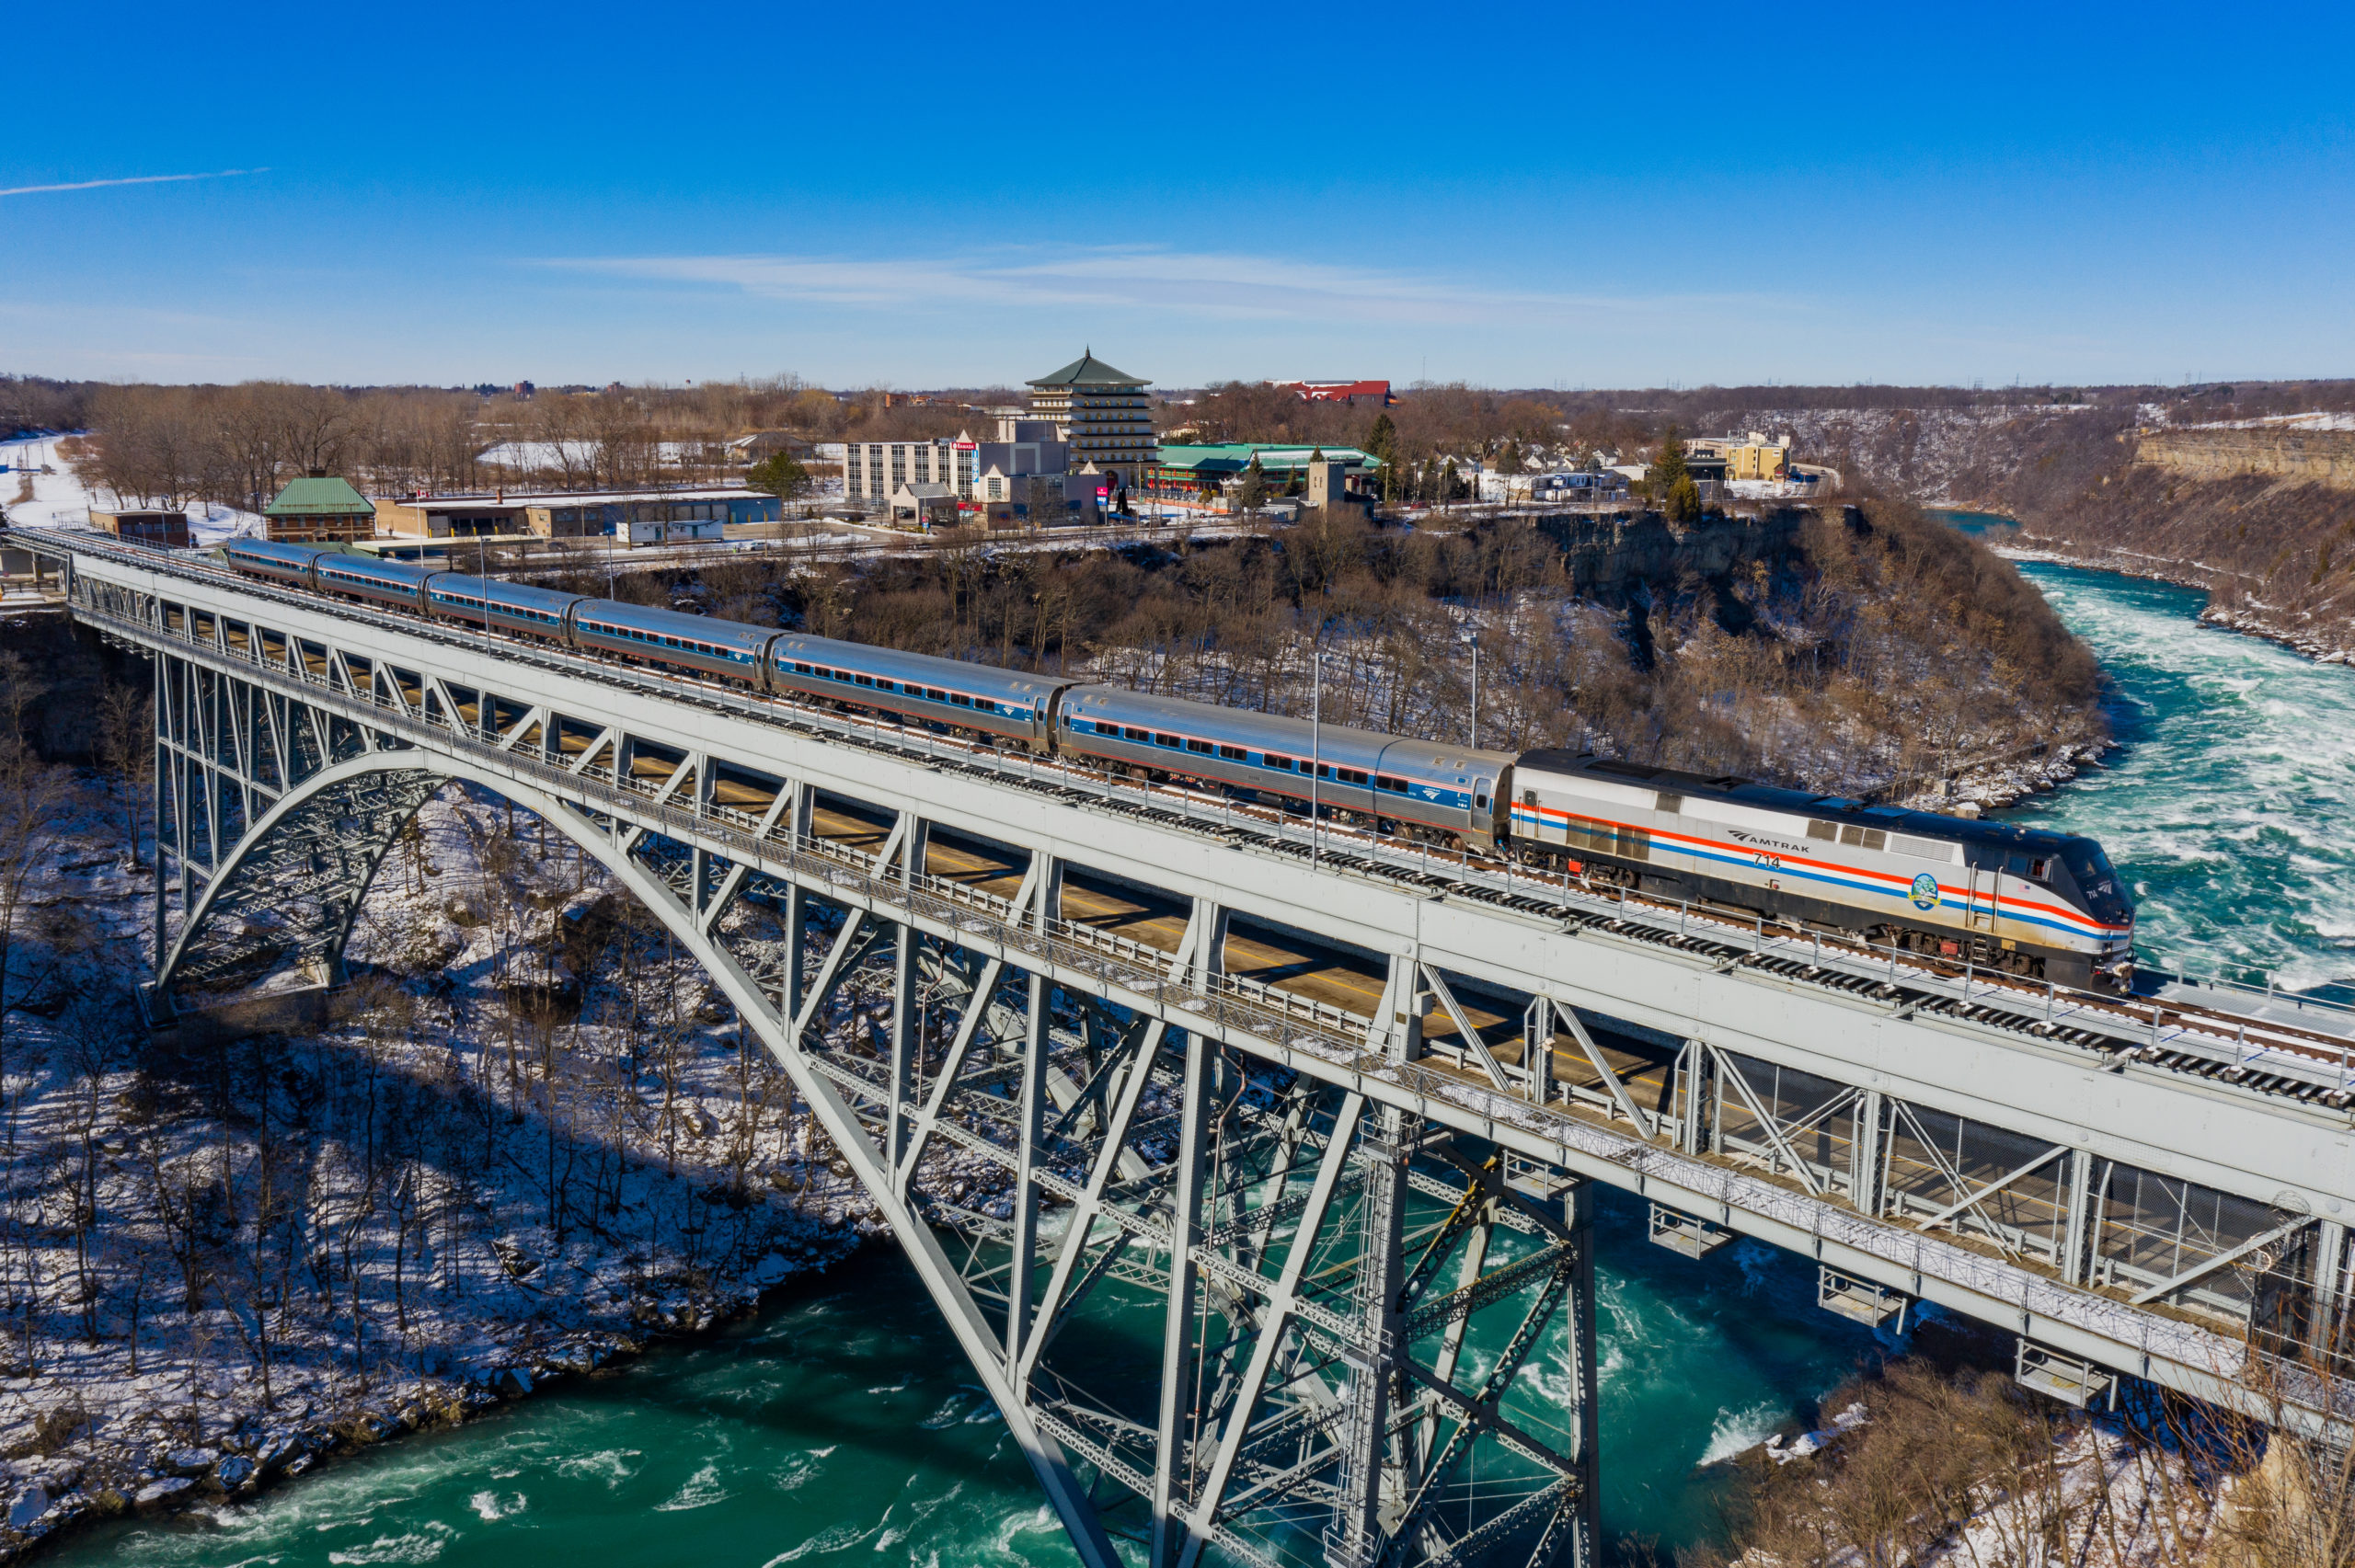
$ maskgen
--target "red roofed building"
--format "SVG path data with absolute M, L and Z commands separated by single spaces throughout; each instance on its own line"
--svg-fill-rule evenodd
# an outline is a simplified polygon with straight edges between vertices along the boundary
M 1379 406 L 1391 406 L 1396 402 L 1387 380 L 1363 380 L 1360 381 L 1307 381 L 1274 383 L 1279 389 L 1292 392 L 1305 401 L 1314 403 L 1337 402 L 1352 405 L 1364 401 Z

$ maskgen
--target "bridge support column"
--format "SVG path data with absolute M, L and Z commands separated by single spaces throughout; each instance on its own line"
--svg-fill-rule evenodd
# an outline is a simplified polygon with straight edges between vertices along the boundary
M 2073 1150 L 2068 1165 L 2067 1192 L 2068 1207 L 2062 1272 L 2064 1283 L 2074 1287 L 2085 1283 L 2089 1252 L 2089 1219 L 2094 1204 L 2092 1157 L 2087 1150 Z
M 1865 1090 L 1858 1093 L 1855 1124 L 1855 1130 L 1851 1148 L 1851 1205 L 1861 1214 L 1878 1215 L 1880 1207 L 1885 1112 L 1883 1093 L 1876 1090 Z
M 2343 1295 L 2347 1260 L 2347 1226 L 2337 1220 L 2319 1221 L 2313 1250 L 2312 1301 L 2307 1348 L 2318 1360 L 2329 1356 L 2338 1342 L 2339 1326 L 2347 1307 Z

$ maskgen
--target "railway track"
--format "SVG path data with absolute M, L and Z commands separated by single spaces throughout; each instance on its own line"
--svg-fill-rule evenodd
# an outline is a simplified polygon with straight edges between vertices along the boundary
M 1719 969 L 1844 992 L 1903 1016 L 1941 1018 L 2086 1049 L 2114 1070 L 2134 1062 L 2341 1111 L 2355 1102 L 2355 1012 L 2344 1034 L 2175 999 L 2074 990 L 1821 933 L 1794 931 L 1711 905 L 1671 900 L 1448 848 L 1384 838 L 1347 823 L 1309 824 L 1281 809 L 1185 785 L 1125 778 L 1068 759 L 1040 757 L 772 694 L 439 621 L 335 601 L 334 612 L 570 674 L 582 672 L 838 743 L 851 744 L 1167 828 L 1319 864 L 1338 875 L 1373 878 L 1687 956 Z M 209 564 L 175 560 L 75 538 L 52 544 L 318 612 L 322 604 Z M 37 544 L 44 531 L 16 531 Z

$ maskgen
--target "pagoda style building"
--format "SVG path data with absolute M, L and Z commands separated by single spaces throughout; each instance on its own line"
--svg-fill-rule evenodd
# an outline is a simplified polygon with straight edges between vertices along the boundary
M 1030 413 L 1034 419 L 1053 422 L 1069 449 L 1069 468 L 1075 473 L 1091 464 L 1109 477 L 1114 487 L 1126 490 L 1137 485 L 1158 455 L 1146 383 L 1096 360 L 1090 349 L 1079 360 L 1030 383 Z

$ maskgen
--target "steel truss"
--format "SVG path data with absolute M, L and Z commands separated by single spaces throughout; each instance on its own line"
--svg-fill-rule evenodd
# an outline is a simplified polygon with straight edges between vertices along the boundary
M 158 717 L 168 881 L 156 974 L 183 998 L 339 972 L 343 930 L 415 790 L 462 778 L 536 811 L 583 844 L 677 930 L 794 1074 L 902 1240 L 1035 1463 L 1068 1519 L 1074 1497 L 1134 1494 L 1161 1528 L 1192 1531 L 1200 1471 L 1164 1462 L 1162 1411 L 1118 1405 L 1153 1435 L 1153 1467 L 1075 1413 L 1114 1402 L 1121 1379 L 1081 1375 L 1061 1322 L 1139 1292 L 1255 1323 L 1270 1299 L 1221 1272 L 1251 1262 L 1272 1289 L 1316 1179 L 1293 1173 L 1252 1230 L 1209 1214 L 1173 1277 L 1166 1239 L 1188 1190 L 1134 1191 L 1184 1129 L 1182 1053 L 1210 1040 L 1213 1081 L 1251 1080 L 1234 1132 L 1311 1080 L 1323 1085 L 1294 1138 L 1320 1150 L 1350 1091 L 1367 1097 L 1323 1222 L 1388 1226 L 1365 1172 L 1369 1139 L 1407 1150 L 1407 1192 L 1443 1174 L 1458 1196 L 1493 1149 L 1649 1198 L 1660 1239 L 1700 1254 L 1733 1233 L 1813 1256 L 1832 1278 L 1969 1313 L 2062 1354 L 2231 1401 L 2250 1329 L 2269 1354 L 2312 1346 L 2355 1367 L 2340 1154 L 2351 1135 L 2234 1089 L 2146 1070 L 2131 1058 L 2161 1046 L 2157 1013 L 2133 1050 L 2091 1055 L 2025 1043 L 2091 1024 L 2012 1016 L 1999 997 L 1939 1001 L 1800 948 L 1758 963 L 1623 908 L 1612 918 L 1450 883 L 1442 898 L 1369 863 L 1318 871 L 1239 831 L 1217 853 L 1203 822 L 1074 787 L 1053 770 L 521 645 L 43 539 L 69 555 L 75 615 L 160 662 Z M 1368 1014 L 1224 973 L 1225 903 L 1388 957 L 1388 987 Z M 1173 952 L 1063 918 L 1061 855 L 1192 901 L 1193 919 Z M 1350 1416 L 1342 1459 L 1300 1483 L 1362 1501 L 1407 1468 L 1371 1406 Z M 1028 864 L 1012 898 L 925 871 L 928 813 Z M 1160 1026 L 1123 1150 L 1091 1197 L 1094 1167 L 1064 1144 L 1097 1151 L 1120 1107 L 1140 1027 Z M 811 833 L 813 794 L 885 812 L 880 855 Z M 1280 1332 L 1315 1333 L 1327 1265 L 1310 1260 Z M 837 1039 L 845 984 L 881 1001 L 864 1047 Z M 1386 1264 L 1362 1265 L 1348 1292 L 1402 1302 L 1414 1263 L 1401 1252 L 1394 1298 Z M 1254 1500 L 1260 1449 L 1245 1441 L 1229 1466 L 1230 1494 Z M 1359 1551 L 1368 1514 L 1334 1508 L 1330 1553 Z M 1325 1389 L 1354 1410 L 1376 1385 L 1328 1371 Z M 1263 1402 L 1302 1399 L 1282 1359 L 1268 1370 Z M 1028 1042 L 1032 978 L 1045 985 L 1043 1051 Z M 1423 1384 L 1381 1394 L 1393 1425 Z M 1397 1221 L 1404 1249 L 1429 1219 L 1410 1205 Z M 1230 1399 L 1250 1361 L 1202 1388 Z M 1427 1052 L 1420 1025 L 1442 1015 L 1453 1026 Z M 1077 1222 L 1084 1236 L 1065 1270 L 1061 1238 Z
M 420 804 L 456 779 L 483 784 L 546 818 L 630 888 L 711 973 L 784 1068 L 891 1228 L 1003 1414 L 1086 1562 L 1112 1568 L 1115 1534 L 1142 1544 L 1152 1563 L 1583 1564 L 1593 1561 L 1596 1442 L 1590 1191 L 1582 1183 L 1353 1092 L 1304 1078 L 1204 1031 L 1177 1029 L 1044 973 L 828 895 L 826 846 L 807 835 L 810 791 L 783 780 L 757 825 L 814 864 L 796 876 L 722 856 L 616 815 L 603 791 L 563 789 L 639 772 L 628 738 L 605 730 L 539 789 L 493 777 L 396 734 L 165 652 L 156 664 L 160 885 L 175 887 L 155 995 L 199 1007 L 292 977 L 331 985 L 368 883 Z M 550 760 L 560 755 L 558 715 L 501 711 L 497 698 L 323 651 L 327 681 Z M 1041 933 L 1055 924 L 1060 870 L 1038 856 L 1005 913 Z M 921 867 L 926 825 L 902 817 L 867 872 L 908 887 Z M 707 807 L 717 771 L 708 758 L 682 757 L 655 794 Z M 1175 957 L 1182 982 L 1202 984 L 1211 944 L 1192 942 Z M 1368 1042 L 1402 1063 L 1419 1041 L 1409 1028 Z

